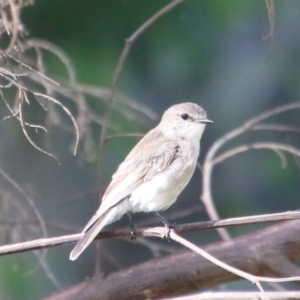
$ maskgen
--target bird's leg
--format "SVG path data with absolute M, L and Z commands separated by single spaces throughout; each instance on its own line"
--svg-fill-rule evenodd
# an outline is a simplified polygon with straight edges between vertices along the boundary
M 161 220 L 164 225 L 166 230 L 165 229 L 165 234 L 164 238 L 168 239 L 169 241 L 170 237 L 170 229 L 174 228 L 176 224 L 177 223 L 170 223 L 163 217 L 158 212 L 154 212 L 157 217 Z
M 135 230 L 135 225 L 134 225 L 132 216 L 130 212 L 127 212 L 128 218 L 129 218 L 130 226 L 131 240 L 135 240 L 136 239 Z

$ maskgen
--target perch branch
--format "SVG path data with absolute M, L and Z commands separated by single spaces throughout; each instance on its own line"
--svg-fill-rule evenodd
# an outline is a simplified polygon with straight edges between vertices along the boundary
M 182 253 L 171 255 L 156 259 L 119 271 L 110 274 L 104 278 L 99 276 L 73 286 L 46 298 L 45 300 L 66 300 L 75 299 L 80 300 L 89 299 L 100 300 L 154 299 L 168 297 L 172 297 L 194 292 L 241 279 L 235 275 L 211 263 L 194 252 L 186 251 Z M 203 248 L 206 252 L 233 267 L 258 276 L 300 276 L 300 270 L 296 268 L 286 270 L 282 264 L 282 257 L 289 261 L 294 261 L 300 258 L 300 221 L 296 220 L 272 226 L 260 231 L 231 240 L 209 245 Z

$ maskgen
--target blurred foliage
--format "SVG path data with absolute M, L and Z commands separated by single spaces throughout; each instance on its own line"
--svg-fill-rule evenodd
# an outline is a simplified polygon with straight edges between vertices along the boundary
M 184 2 L 153 25 L 134 45 L 126 63 L 118 88 L 119 93 L 135 100 L 161 114 L 167 107 L 175 103 L 190 101 L 198 103 L 206 109 L 214 124 L 208 127 L 202 140 L 200 162 L 212 143 L 226 133 L 252 117 L 276 106 L 299 100 L 300 62 L 300 20 L 299 16 L 300 4 L 299 0 L 275 1 L 276 16 L 274 38 L 264 40 L 270 29 L 265 1 L 260 0 L 201 0 L 190 0 Z M 81 144 L 77 157 L 73 157 L 70 151 L 73 140 L 73 129 L 63 130 L 55 126 L 48 134 L 36 135 L 35 140 L 60 158 L 61 165 L 33 148 L 24 137 L 15 119 L 2 120 L 9 113 L 0 102 L 0 166 L 33 198 L 45 221 L 49 236 L 53 236 L 79 232 L 98 206 L 98 193 L 103 191 L 109 182 L 112 173 L 137 141 L 136 137 L 112 139 L 108 142 L 103 165 L 105 177 L 101 183 L 97 182 L 97 163 L 93 160 L 87 160 Z M 25 7 L 21 15 L 29 37 L 46 40 L 60 47 L 69 57 L 74 64 L 79 82 L 105 88 L 110 87 L 114 70 L 125 41 L 139 26 L 170 1 L 154 0 L 63 0 L 35 0 L 34 5 Z M 287 167 L 283 169 L 277 155 L 267 150 L 253 150 L 234 157 L 216 167 L 213 179 L 213 193 L 216 204 L 222 217 L 228 217 L 284 211 L 298 208 L 300 172 L 293 158 L 289 156 Z M 27 275 L 34 267 L 35 255 L 28 253 L 1 258 L 0 299 L 32 299 L 44 296 L 56 290 L 43 269 Z M 47 250 L 48 266 L 62 287 L 71 285 L 93 275 L 95 258 L 93 245 L 75 262 L 69 262 L 68 257 L 71 246 Z M 147 246 L 125 240 L 101 241 L 101 254 L 100 261 L 102 270 L 106 273 L 150 259 L 154 256 Z M 197 170 L 194 178 L 177 202 L 164 215 L 168 220 L 180 223 L 203 220 L 207 217 L 199 200 L 201 176 Z M 140 119 L 131 119 L 123 116 L 122 111 L 114 111 L 112 118 L 114 127 L 109 133 L 144 133 L 156 124 L 154 120 L 141 114 Z M 11 195 L 27 209 L 29 233 L 19 234 L 17 226 L 3 228 L 3 243 L 40 237 L 41 231 L 29 222 L 35 218 L 20 193 L 13 191 Z M 59 60 L 52 55 L 45 54 L 47 73 L 56 80 L 66 82 L 66 72 Z M 293 135 L 286 137 L 263 132 L 248 135 L 237 142 L 253 141 L 257 137 L 266 140 L 278 139 L 284 142 L 288 137 L 294 146 L 300 146 L 299 136 Z M 272 118 L 270 122 L 286 123 L 300 127 L 299 111 Z M 187 235 L 201 245 L 220 239 L 214 231 Z M 133 217 L 137 225 L 159 223 L 152 215 L 138 214 Z M 162 246 L 161 255 L 175 252 L 178 246 L 161 241 L 154 241 Z M 93 110 L 103 115 L 104 104 L 88 99 Z M 95 146 L 99 143 L 100 127 L 93 124 L 91 130 Z M 9 212 L 0 214 L 2 222 L 16 221 L 16 213 Z M 234 236 L 255 228 L 250 226 L 232 229 Z M 13 190 L 10 183 L 0 177 L 0 184 L 4 191 Z M 125 218 L 109 227 L 117 228 L 129 226 Z M 76 106 L 67 100 L 63 103 L 76 114 Z M 188 208 L 193 208 L 194 213 L 179 217 L 180 213 L 188 212 Z M 30 114 L 43 120 L 44 112 L 39 115 L 31 110 Z

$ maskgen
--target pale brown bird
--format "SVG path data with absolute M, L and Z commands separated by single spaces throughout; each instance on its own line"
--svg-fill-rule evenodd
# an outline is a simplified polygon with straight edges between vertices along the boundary
M 193 175 L 196 166 L 200 148 L 200 139 L 207 123 L 213 123 L 207 117 L 205 110 L 196 104 L 192 103 L 182 103 L 173 106 L 166 110 L 162 117 L 161 122 L 153 129 L 148 132 L 131 151 L 112 177 L 112 180 L 103 197 L 101 205 L 96 213 L 87 224 L 83 230 L 83 236 L 72 251 L 70 255 L 70 260 L 75 260 L 87 247 L 105 226 L 115 221 L 128 212 L 156 212 L 164 210 L 174 203 Z

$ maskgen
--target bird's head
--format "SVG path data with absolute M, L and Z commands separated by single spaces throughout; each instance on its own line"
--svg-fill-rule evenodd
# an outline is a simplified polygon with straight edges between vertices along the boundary
M 207 118 L 207 115 L 205 110 L 197 104 L 193 103 L 186 102 L 186 103 L 177 104 L 172 106 L 164 112 L 161 120 L 160 125 L 164 131 L 170 131 L 170 134 L 177 134 L 178 136 L 182 136 L 188 139 L 196 139 L 199 141 L 206 125 L 214 122 Z

